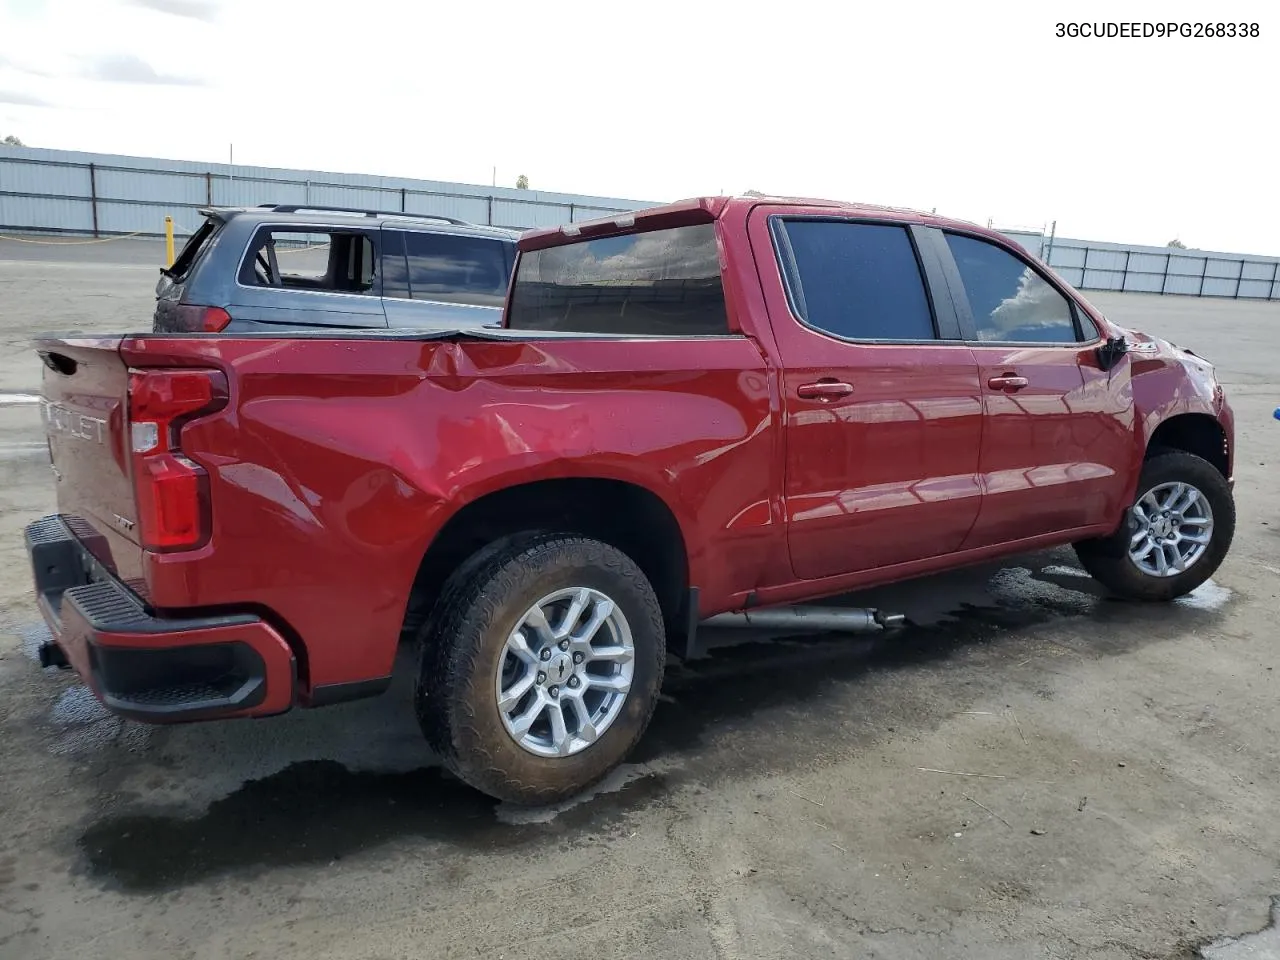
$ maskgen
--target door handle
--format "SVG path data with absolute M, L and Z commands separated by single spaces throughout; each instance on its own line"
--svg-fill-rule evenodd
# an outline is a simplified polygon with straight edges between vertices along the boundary
M 800 385 L 797 389 L 797 394 L 800 398 L 811 399 L 829 400 L 849 395 L 853 393 L 854 388 L 852 384 L 830 379 L 824 379 L 819 381 Z
M 1010 374 L 1001 375 L 993 377 L 988 380 L 988 385 L 991 389 L 1012 391 L 1021 389 L 1028 386 L 1029 382 L 1026 377 Z

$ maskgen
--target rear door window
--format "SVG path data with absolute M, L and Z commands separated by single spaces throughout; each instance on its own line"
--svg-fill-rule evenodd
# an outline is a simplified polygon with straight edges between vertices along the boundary
M 513 261 L 513 244 L 489 238 L 443 233 L 384 230 L 384 234 L 399 233 L 403 238 L 406 274 L 403 280 L 394 275 L 385 296 L 478 306 L 501 307 L 505 302 Z
M 929 341 L 938 337 L 916 250 L 908 231 L 904 226 L 835 220 L 781 219 L 774 221 L 774 231 L 793 312 L 804 324 L 841 339 L 856 341 L 869 340 Z
M 350 294 L 375 294 L 375 252 L 372 237 L 363 232 L 347 230 L 325 230 L 321 228 L 264 227 L 257 232 L 241 268 L 239 281 L 248 286 L 338 292 Z
M 661 336 L 727 335 L 729 331 L 714 224 L 701 224 L 584 241 L 523 253 L 518 262 L 507 326 L 514 329 Z

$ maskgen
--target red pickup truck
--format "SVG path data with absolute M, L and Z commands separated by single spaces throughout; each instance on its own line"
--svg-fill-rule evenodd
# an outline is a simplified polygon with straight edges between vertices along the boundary
M 140 334 L 38 340 L 59 512 L 26 529 L 40 606 L 54 633 L 43 662 L 73 666 L 111 710 L 154 723 L 274 714 L 383 692 L 402 636 L 422 641 L 416 706 L 426 737 L 450 768 L 481 791 L 520 802 L 552 801 L 588 786 L 619 763 L 642 735 L 656 702 L 668 646 L 681 651 L 698 623 L 718 614 L 783 605 L 1052 545 L 1074 543 L 1084 566 L 1117 596 L 1163 601 L 1193 590 L 1221 563 L 1233 536 L 1233 416 L 1211 365 L 1185 349 L 1114 326 L 1043 265 L 992 231 L 916 212 L 806 200 L 714 197 L 523 235 L 502 328 L 437 333 L 358 330 L 288 335 Z

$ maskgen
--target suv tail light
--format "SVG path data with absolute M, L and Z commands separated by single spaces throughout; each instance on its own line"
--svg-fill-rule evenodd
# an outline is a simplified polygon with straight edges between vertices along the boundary
M 133 479 L 137 506 L 140 545 L 145 549 L 162 551 L 188 549 L 201 545 L 208 537 L 207 473 L 202 468 L 181 453 L 180 434 L 182 426 L 195 418 L 215 411 L 226 404 L 228 383 L 220 371 L 203 369 L 129 370 L 128 409 Z
M 178 323 L 178 329 L 184 332 L 220 332 L 231 322 L 232 318 L 224 308 L 189 304 L 182 304 L 177 307 Z

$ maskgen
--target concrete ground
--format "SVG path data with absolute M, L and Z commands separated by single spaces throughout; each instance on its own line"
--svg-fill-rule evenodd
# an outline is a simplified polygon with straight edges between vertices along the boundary
M 263 721 L 151 729 L 108 717 L 71 674 L 40 670 L 29 656 L 39 640 L 20 528 L 54 506 L 34 407 L 0 406 L 0 958 L 324 958 L 703 957 L 1238 958 L 1280 955 L 1270 910 L 1280 887 L 1280 655 L 1275 640 L 1280 582 L 1280 426 L 1270 414 L 1280 400 L 1280 305 L 1098 295 L 1093 299 L 1115 319 L 1160 333 L 1217 361 L 1237 413 L 1239 526 L 1231 555 L 1211 583 L 1172 606 L 1139 606 L 1104 600 L 1065 549 L 877 591 L 868 600 L 907 613 L 916 624 L 893 640 L 809 638 L 717 648 L 709 658 L 670 670 L 654 723 L 634 759 L 596 793 L 557 809 L 527 811 L 496 803 L 441 775 L 420 739 L 408 701 L 407 676 L 384 698 Z M 0 394 L 37 388 L 39 366 L 22 344 L 37 329 L 145 327 L 156 272 L 146 243 L 0 253 Z

